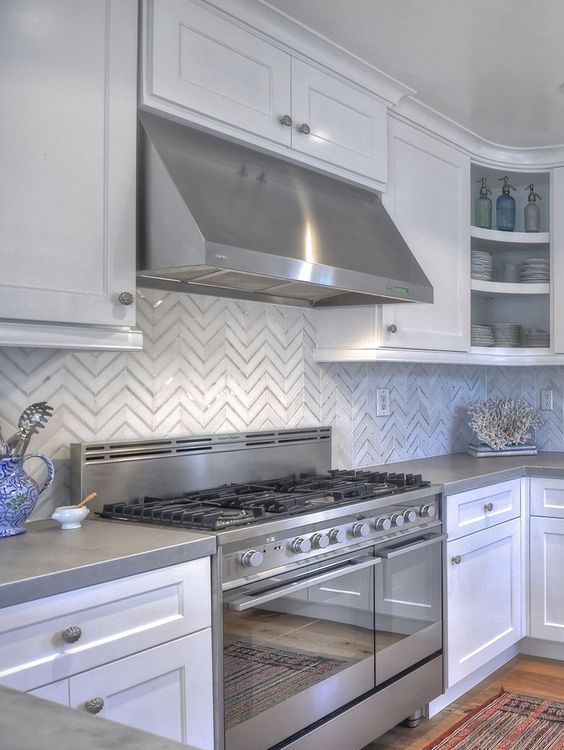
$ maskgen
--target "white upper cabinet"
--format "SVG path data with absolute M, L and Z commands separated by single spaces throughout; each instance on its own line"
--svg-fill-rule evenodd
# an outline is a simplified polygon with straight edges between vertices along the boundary
M 146 62 L 147 92 L 156 98 L 174 103 L 189 112 L 197 113 L 234 126 L 285 145 L 291 145 L 291 127 L 282 125 L 280 118 L 291 113 L 290 88 L 291 59 L 289 55 L 238 25 L 188 0 L 159 0 L 149 4 L 146 34 L 151 43 L 147 50 L 149 58 Z
M 469 258 L 470 160 L 465 154 L 395 119 L 391 119 L 389 130 L 389 164 L 390 178 L 383 202 L 431 283 L 434 291 L 434 304 L 385 305 L 382 309 L 382 346 L 391 348 L 432 349 L 450 351 L 465 351 L 469 349 L 470 319 Z
M 3 72 L 0 84 L 0 96 L 6 104 L 0 123 L 0 148 L 3 179 L 0 183 L 0 257 L 3 263 L 0 284 L 0 315 L 1 319 L 107 326 L 132 326 L 135 322 L 135 260 L 137 0 L 58 0 L 46 3 L 20 0 L 3 4 L 0 13 L 0 46 L 3 51 Z M 18 343 L 14 328 L 10 328 L 11 343 Z M 74 337 L 74 345 L 80 345 L 79 337 Z M 0 343 L 6 343 L 1 330 Z
M 564 218 L 564 167 L 559 167 L 552 170 L 551 191 L 551 208 L 550 212 L 551 220 L 551 255 L 550 259 L 552 303 L 552 338 L 553 350 L 555 354 L 564 354 Z
M 214 6 L 191 0 L 144 0 L 143 10 L 141 107 L 186 120 L 191 124 L 275 153 L 297 162 L 379 189 L 385 184 L 387 168 L 386 139 L 386 105 L 382 99 L 345 78 L 298 58 L 293 50 Z

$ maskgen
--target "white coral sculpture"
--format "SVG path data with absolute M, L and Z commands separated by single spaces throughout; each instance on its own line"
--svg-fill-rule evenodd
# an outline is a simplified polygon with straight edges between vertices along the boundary
M 503 398 L 499 399 L 491 399 L 484 402 L 471 404 L 467 409 L 469 425 L 479 440 L 495 449 L 501 449 L 509 445 L 520 445 L 529 443 L 533 438 L 534 431 L 543 424 L 542 420 L 538 414 L 531 406 L 521 399 L 513 398 Z

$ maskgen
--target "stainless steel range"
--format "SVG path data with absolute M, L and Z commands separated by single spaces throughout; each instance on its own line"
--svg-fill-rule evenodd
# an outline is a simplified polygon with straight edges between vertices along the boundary
M 442 692 L 442 532 L 439 490 L 418 476 L 366 471 L 331 471 L 331 428 L 308 429 L 72 446 L 73 496 L 98 491 L 98 513 L 114 519 L 211 531 L 217 535 L 218 549 L 213 566 L 218 750 L 358 750 L 403 719 L 415 721 L 421 708 Z

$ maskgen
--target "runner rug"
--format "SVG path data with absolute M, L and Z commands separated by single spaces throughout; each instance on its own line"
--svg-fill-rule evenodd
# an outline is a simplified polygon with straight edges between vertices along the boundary
M 499 696 L 495 697 L 450 728 L 438 738 L 424 748 L 424 750 L 564 750 L 564 702 L 557 702 L 537 697 L 502 692 Z
M 263 645 L 257 645 L 241 640 L 227 640 L 224 648 L 225 708 L 227 726 L 233 726 L 274 705 L 295 695 L 339 671 L 348 663 L 347 661 L 295 652 Z

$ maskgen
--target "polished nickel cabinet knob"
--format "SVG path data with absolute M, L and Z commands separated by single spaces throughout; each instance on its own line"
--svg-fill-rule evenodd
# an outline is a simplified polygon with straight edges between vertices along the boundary
M 404 511 L 403 516 L 405 522 L 408 523 L 412 523 L 416 520 L 417 516 L 416 512 L 412 509 L 407 509 L 409 510 Z
M 65 643 L 71 644 L 76 642 L 80 639 L 82 635 L 82 631 L 80 627 L 76 625 L 73 625 L 68 627 L 63 630 L 61 635 L 62 639 Z
M 310 134 L 311 130 L 309 125 L 307 123 L 303 123 L 297 128 L 299 132 L 305 135 L 306 135 Z
M 317 533 L 312 536 L 311 541 L 313 547 L 317 549 L 323 549 L 329 546 L 330 541 L 328 535 L 323 533 Z
M 493 511 L 494 507 L 492 503 L 491 502 L 484 505 L 484 510 L 485 512 L 489 512 Z
M 329 539 L 332 544 L 340 544 L 346 542 L 346 535 L 344 530 L 340 529 L 332 529 L 329 533 Z
M 403 515 L 399 513 L 396 513 L 391 516 L 391 520 L 392 524 L 398 527 L 403 526 L 405 520 Z
M 434 505 L 424 505 L 420 508 L 419 512 L 421 517 L 435 518 L 436 514 L 436 509 Z
M 242 555 L 241 561 L 243 566 L 253 568 L 259 567 L 263 561 L 263 554 L 255 550 L 249 550 Z
M 375 524 L 375 528 L 378 530 L 382 530 L 387 531 L 391 529 L 392 523 L 390 518 L 386 517 L 378 518 Z
M 451 559 L 452 564 L 457 565 L 458 565 L 462 562 L 462 558 L 461 555 L 455 555 L 457 556 L 453 556 Z
M 367 537 L 369 533 L 369 529 L 367 523 L 355 523 L 352 528 L 352 535 L 357 538 Z
M 311 549 L 311 541 L 304 537 L 297 537 L 292 543 L 292 548 L 293 552 L 298 553 L 308 553 Z
M 291 116 L 287 114 L 280 116 L 279 120 L 280 124 L 289 127 L 293 124 L 293 121 Z
M 96 714 L 100 712 L 104 707 L 104 699 L 100 697 L 96 697 L 91 699 L 90 699 L 85 702 L 84 707 L 87 712 L 91 714 Z
M 396 324 L 391 324 L 387 326 L 387 329 L 389 333 L 394 334 L 397 332 L 398 328 Z
M 133 304 L 134 300 L 134 295 L 128 291 L 124 291 L 119 294 L 118 299 L 119 303 L 125 306 L 129 306 Z

